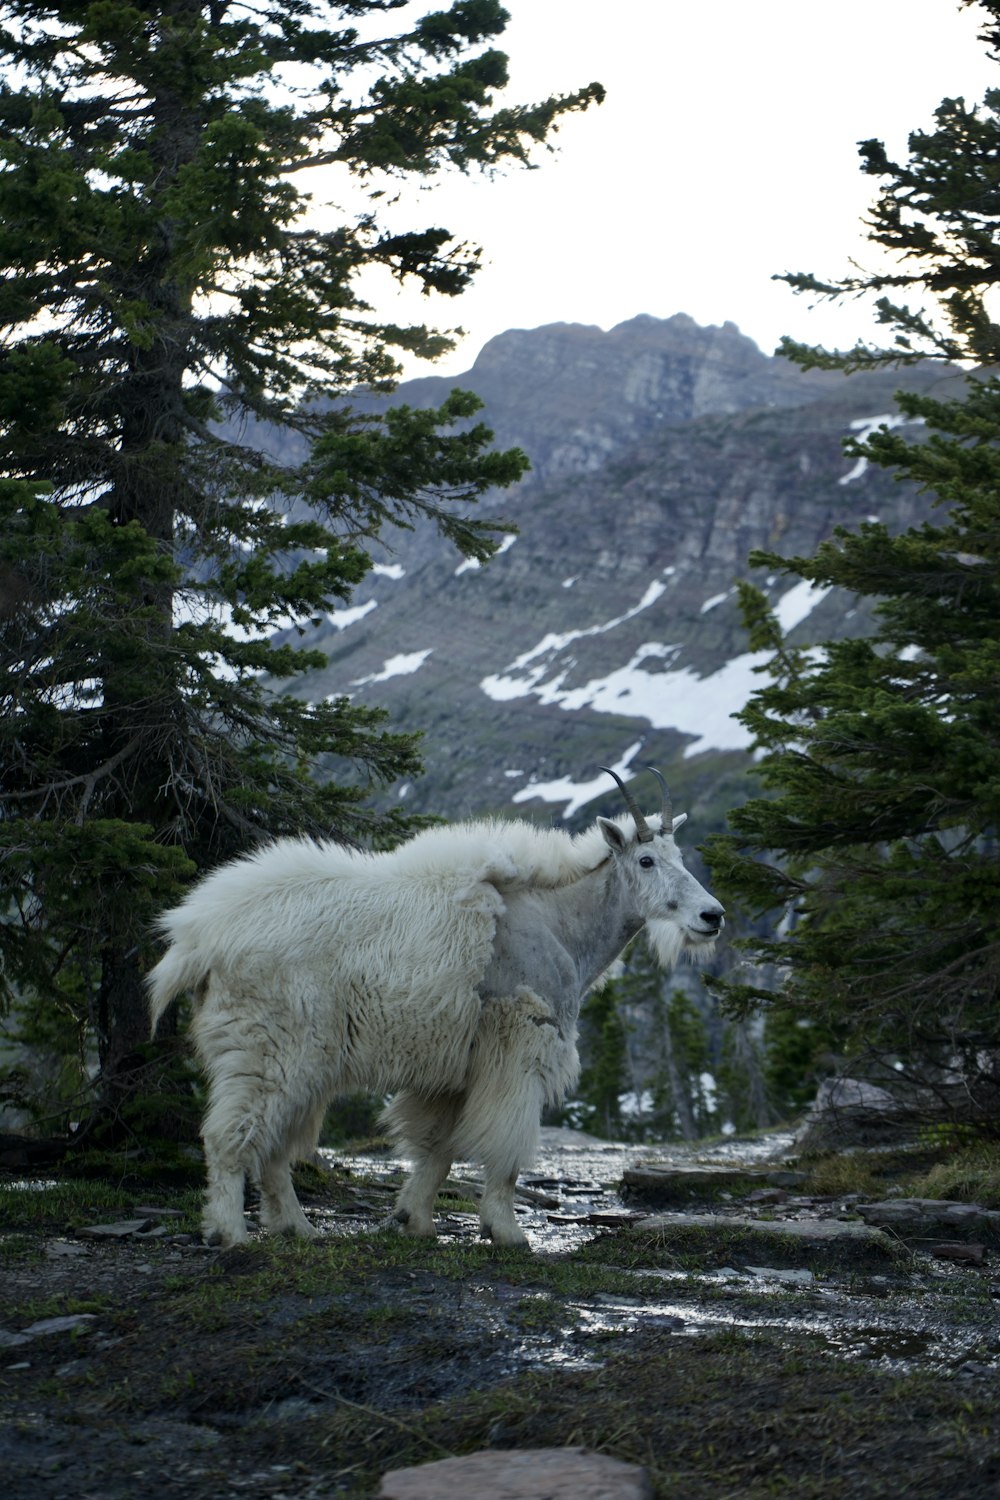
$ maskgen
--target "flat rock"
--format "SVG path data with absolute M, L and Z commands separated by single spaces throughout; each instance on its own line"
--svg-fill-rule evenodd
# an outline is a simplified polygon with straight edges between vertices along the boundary
M 642 1231 L 698 1227 L 716 1230 L 722 1235 L 744 1234 L 786 1242 L 790 1245 L 820 1244 L 832 1247 L 838 1243 L 855 1249 L 867 1247 L 883 1252 L 892 1250 L 895 1243 L 892 1237 L 879 1228 L 861 1222 L 824 1219 L 782 1220 L 762 1220 L 740 1215 L 664 1213 L 646 1217 L 636 1222 L 632 1228 Z
M 689 1167 L 662 1166 L 652 1163 L 639 1163 L 625 1170 L 622 1179 L 622 1196 L 627 1199 L 633 1197 L 663 1202 L 686 1201 L 693 1198 L 715 1196 L 724 1191 L 739 1193 L 746 1190 L 750 1183 L 767 1183 L 768 1175 L 758 1169 L 718 1165 L 708 1165 Z
M 37 1321 L 24 1330 L 26 1336 L 33 1337 L 72 1331 L 79 1331 L 88 1327 L 96 1321 L 96 1314 L 81 1313 L 57 1316 Z
M 1000 1242 L 1000 1211 L 983 1209 L 980 1205 L 950 1200 L 918 1198 L 898 1198 L 855 1205 L 855 1210 L 868 1224 L 889 1229 L 905 1237 L 909 1235 L 916 1237 L 928 1230 L 939 1232 L 943 1227 L 956 1234 L 970 1233 Z
M 153 1227 L 149 1218 L 142 1219 L 138 1218 L 120 1222 L 84 1226 L 77 1229 L 75 1234 L 80 1238 L 107 1239 L 123 1238 L 147 1231 Z
M 84 1330 L 96 1321 L 96 1314 L 70 1314 L 36 1321 L 21 1332 L 13 1332 L 0 1328 L 0 1348 L 11 1348 L 25 1344 L 36 1338 L 58 1333 Z
M 520 1450 L 490 1450 L 390 1472 L 383 1477 L 378 1494 L 381 1500 L 467 1500 L 471 1494 L 478 1500 L 562 1500 L 652 1500 L 654 1491 L 644 1468 L 577 1447 Z
M 929 1246 L 928 1253 L 934 1258 L 979 1266 L 986 1265 L 986 1248 L 983 1244 L 974 1242 L 940 1242 Z
M 91 1253 L 89 1248 L 74 1241 L 56 1240 L 45 1245 L 45 1254 L 48 1259 L 58 1259 L 62 1258 L 69 1259 L 85 1257 Z

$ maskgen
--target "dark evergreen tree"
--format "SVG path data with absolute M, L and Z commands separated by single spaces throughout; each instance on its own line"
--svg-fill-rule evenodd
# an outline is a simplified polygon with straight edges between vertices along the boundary
M 626 1030 L 619 1009 L 618 984 L 614 981 L 607 981 L 586 996 L 580 1014 L 581 1052 L 584 1059 L 577 1094 L 587 1107 L 587 1114 L 580 1122 L 585 1129 L 593 1131 L 607 1139 L 618 1139 L 622 1132 L 621 1097 L 628 1087 Z
M 746 909 L 787 914 L 775 937 L 753 947 L 787 976 L 776 995 L 758 986 L 725 985 L 731 1003 L 743 1008 L 763 1002 L 815 1020 L 854 1062 L 866 1054 L 907 1090 L 915 1105 L 995 1128 L 1000 1085 L 1000 864 L 997 857 L 1000 782 L 1000 383 L 990 368 L 1000 352 L 1000 328 L 991 317 L 989 297 L 1000 278 L 1000 91 L 991 91 L 979 107 L 946 99 L 931 131 L 911 134 L 907 162 L 892 162 L 878 141 L 862 143 L 863 169 L 885 180 L 870 221 L 872 240 L 896 254 L 898 269 L 825 284 L 809 274 L 785 277 L 798 290 L 839 295 L 879 291 L 879 316 L 897 332 L 891 347 L 834 354 L 785 343 L 798 362 L 845 369 L 917 358 L 967 362 L 965 379 L 946 367 L 935 394 L 898 393 L 899 408 L 912 426 L 883 429 L 850 449 L 934 496 L 934 519 L 895 537 L 880 523 L 839 531 L 810 558 L 758 554 L 753 562 L 875 600 L 875 627 L 869 638 L 825 643 L 821 651 L 789 648 L 758 591 L 744 587 L 744 609 L 755 647 L 772 650 L 771 681 L 756 692 L 741 716 L 763 753 L 759 768 L 765 792 L 731 815 L 732 836 L 715 840 L 711 855 L 717 888 Z M 1000 4 L 988 0 L 984 37 L 995 59 L 1000 42 Z M 922 298 L 918 306 L 897 300 L 900 291 Z
M 523 454 L 492 452 L 473 397 L 455 392 L 438 413 L 397 408 L 380 419 L 353 417 L 342 397 L 360 385 L 389 389 L 399 369 L 394 351 L 441 352 L 448 339 L 381 321 L 361 290 L 360 274 L 375 266 L 447 295 L 462 292 L 478 256 L 439 227 L 389 229 L 379 218 L 393 179 L 526 162 L 563 113 L 600 98 L 599 86 L 527 107 L 493 107 L 507 60 L 490 45 L 508 19 L 497 0 L 459 0 L 396 30 L 387 24 L 404 0 L 262 0 L 10 0 L 0 24 L 0 883 L 2 985 L 94 1026 L 106 1090 L 126 1075 L 147 1030 L 142 985 L 149 920 L 187 875 L 271 833 L 306 831 L 377 841 L 397 837 L 402 820 L 377 817 L 364 803 L 365 789 L 418 768 L 415 738 L 389 732 L 380 714 L 340 701 L 311 704 L 271 688 L 318 662 L 295 645 L 295 631 L 348 594 L 369 564 L 367 548 L 384 526 L 432 518 L 467 556 L 489 557 L 500 522 L 469 517 L 468 502 L 523 472 Z M 362 203 L 357 213 L 320 212 L 310 198 L 323 184 Z M 320 757 L 335 778 L 314 775 Z

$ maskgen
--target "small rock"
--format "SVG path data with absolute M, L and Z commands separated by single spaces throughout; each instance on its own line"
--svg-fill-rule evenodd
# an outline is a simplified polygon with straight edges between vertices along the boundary
M 784 1202 L 788 1196 L 787 1190 L 778 1187 L 754 1189 L 748 1196 L 747 1201 L 751 1203 L 775 1204 Z
M 491 1450 L 393 1471 L 383 1477 L 378 1494 L 381 1500 L 466 1500 L 471 1493 L 479 1500 L 591 1500 L 652 1500 L 653 1490 L 645 1469 L 583 1448 L 566 1448 Z
M 560 1205 L 560 1199 L 546 1193 L 533 1189 L 518 1187 L 515 1194 L 517 1201 L 533 1206 L 545 1209 L 558 1209 Z
M 915 1236 L 935 1227 L 947 1226 L 950 1230 L 971 1231 L 994 1238 L 1000 1236 L 1000 1212 L 985 1209 L 978 1205 L 952 1200 L 900 1197 L 895 1199 L 856 1205 L 856 1212 L 869 1224 L 892 1229 L 901 1234 Z
M 936 1258 L 980 1266 L 985 1265 L 985 1247 L 982 1243 L 941 1242 L 929 1247 L 929 1254 Z
M 96 1320 L 96 1314 L 82 1314 L 64 1315 L 38 1321 L 28 1327 L 24 1332 L 26 1339 L 55 1333 L 83 1330 Z
M 163 1207 L 149 1206 L 136 1206 L 134 1212 L 137 1217 L 154 1218 L 182 1218 L 184 1214 L 182 1210 Z
M 734 1192 L 743 1193 L 749 1181 L 762 1180 L 765 1175 L 758 1170 L 723 1166 L 670 1167 L 649 1163 L 640 1163 L 627 1169 L 622 1176 L 622 1198 L 640 1199 L 651 1204 L 681 1202 L 699 1198 L 725 1197 Z
M 766 1173 L 766 1179 L 769 1184 L 775 1187 L 789 1189 L 800 1187 L 808 1180 L 806 1173 L 792 1170 L 779 1170 Z
M 50 1242 L 45 1247 L 45 1254 L 47 1258 L 52 1259 L 85 1257 L 90 1253 L 87 1247 L 73 1242 L 59 1240 Z
M 103 1239 L 119 1239 L 150 1230 L 153 1226 L 150 1219 L 136 1219 L 114 1223 L 89 1225 L 76 1229 L 77 1236 L 82 1238 Z

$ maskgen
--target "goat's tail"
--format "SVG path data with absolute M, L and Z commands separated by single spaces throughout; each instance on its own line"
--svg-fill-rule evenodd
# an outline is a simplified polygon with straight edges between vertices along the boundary
M 182 947 L 175 943 L 170 946 L 165 954 L 146 977 L 151 1025 L 151 1035 L 155 1034 L 160 1019 L 174 999 L 185 990 L 195 993 L 203 986 L 208 970 L 204 955 L 195 948 Z

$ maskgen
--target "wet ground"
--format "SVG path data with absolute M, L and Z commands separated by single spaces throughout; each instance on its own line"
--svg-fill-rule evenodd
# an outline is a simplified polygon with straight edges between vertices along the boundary
M 647 1282 L 643 1297 L 599 1295 L 593 1301 L 567 1299 L 579 1319 L 561 1341 L 553 1334 L 521 1344 L 518 1359 L 528 1365 L 573 1365 L 586 1341 L 654 1325 L 691 1338 L 723 1330 L 769 1330 L 809 1336 L 815 1347 L 840 1358 L 870 1361 L 896 1371 L 924 1369 L 995 1377 L 1000 1398 L 1000 1258 L 994 1271 L 986 1264 L 972 1277 L 968 1263 L 942 1263 L 900 1244 L 900 1261 L 889 1267 L 873 1261 L 814 1270 L 815 1252 L 802 1251 L 799 1265 L 646 1266 L 635 1273 Z M 775 1133 L 750 1140 L 724 1140 L 712 1145 L 628 1145 L 591 1140 L 571 1130 L 547 1129 L 535 1169 L 519 1179 L 518 1218 L 537 1253 L 563 1257 L 598 1238 L 637 1228 L 656 1212 L 622 1200 L 621 1183 L 630 1168 L 648 1164 L 686 1169 L 697 1165 L 780 1173 L 792 1148 L 792 1134 Z M 825 1225 L 854 1218 L 851 1198 L 788 1192 L 777 1201 L 762 1188 L 757 1206 L 722 1186 L 711 1201 L 711 1216 L 722 1222 L 749 1213 L 779 1225 L 814 1220 Z M 350 1156 L 327 1151 L 326 1159 L 392 1191 L 401 1181 L 398 1164 L 381 1156 Z M 441 1242 L 472 1242 L 479 1236 L 476 1214 L 452 1210 L 439 1219 Z M 332 1232 L 363 1232 L 375 1204 L 370 1197 L 355 1220 L 342 1208 L 327 1219 Z M 475 1196 L 481 1180 L 473 1165 L 458 1163 L 450 1185 Z M 650 1296 L 650 1277 L 661 1283 L 662 1295 Z M 762 1249 L 755 1262 L 769 1259 Z
M 498 1251 L 478 1240 L 474 1171 L 459 1164 L 441 1199 L 440 1240 L 430 1245 L 376 1229 L 392 1202 L 399 1166 L 384 1156 L 326 1154 L 330 1172 L 304 1177 L 300 1192 L 321 1239 L 306 1245 L 263 1240 L 223 1253 L 202 1247 L 185 1197 L 77 1194 L 44 1183 L 15 1185 L 13 1231 L 1 1235 L 0 1470 L 16 1500 L 129 1500 L 148 1489 L 167 1496 L 263 1495 L 299 1500 L 374 1494 L 386 1469 L 471 1450 L 585 1444 L 646 1466 L 662 1496 L 993 1496 L 1000 1492 L 1000 1276 L 989 1261 L 941 1260 L 889 1236 L 839 1241 L 839 1228 L 857 1227 L 856 1195 L 820 1194 L 784 1172 L 787 1136 L 694 1149 L 609 1146 L 547 1131 L 542 1158 L 519 1185 L 519 1211 L 533 1249 Z M 638 1165 L 735 1168 L 780 1177 L 713 1179 L 713 1192 L 659 1211 L 618 1185 Z

